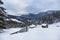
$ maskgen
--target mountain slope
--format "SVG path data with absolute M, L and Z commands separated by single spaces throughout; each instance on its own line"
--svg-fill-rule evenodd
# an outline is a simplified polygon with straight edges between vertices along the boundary
M 42 28 L 41 25 L 37 25 L 37 27 L 32 29 L 29 29 L 28 32 L 20 33 L 12 35 L 9 34 L 19 30 L 21 29 L 19 28 L 6 29 L 6 32 L 2 33 L 0 33 L 0 40 L 60 40 L 59 36 L 60 38 L 60 24 L 59 26 L 60 22 L 58 23 L 55 23 L 48 26 L 50 27 L 46 28 Z M 59 27 L 57 27 L 58 24 Z
M 24 27 L 31 25 L 31 24 L 35 24 L 36 26 L 38 23 L 39 25 L 43 23 L 52 24 L 52 23 L 55 23 L 60 21 L 60 10 L 49 10 L 45 12 L 40 12 L 38 14 L 32 14 L 32 13 L 26 15 L 21 15 L 21 16 L 8 15 L 6 16 L 7 19 L 10 19 L 10 21 L 9 21 L 11 23 L 10 25 L 13 23 L 14 25 L 16 24 L 14 24 L 15 23 L 17 24 L 17 23 L 22 22 L 25 24 L 19 25 L 19 26 L 23 26 L 24 25 Z M 15 21 L 11 20 L 14 19 Z M 16 21 L 17 19 L 19 22 Z M 16 23 L 17 22 L 17 23 Z M 7 23 L 8 24 L 8 23 Z M 12 27 L 13 27 L 13 26 Z M 18 27 L 18 26 L 17 27 Z

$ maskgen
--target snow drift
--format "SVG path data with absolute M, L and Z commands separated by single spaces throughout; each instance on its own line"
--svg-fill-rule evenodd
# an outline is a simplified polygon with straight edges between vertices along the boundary
M 0 40 L 60 40 L 59 36 L 60 38 L 60 24 L 59 26 L 60 23 L 55 23 L 48 26 L 50 27 L 47 28 L 42 28 L 41 25 L 37 25 L 37 27 L 32 29 L 29 28 L 28 32 L 21 33 L 13 34 L 15 35 L 10 35 L 10 33 L 12 33 L 21 29 L 22 28 L 13 28 L 4 30 L 7 32 L 1 33 L 0 34 Z M 57 27 L 58 24 L 59 27 Z

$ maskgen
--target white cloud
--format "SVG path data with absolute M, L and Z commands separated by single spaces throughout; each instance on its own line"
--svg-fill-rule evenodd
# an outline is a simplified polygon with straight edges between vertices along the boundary
M 25 8 L 30 4 L 28 3 L 32 2 L 32 0 L 28 1 L 29 0 L 2 0 L 6 3 L 7 5 L 7 3 L 11 5 L 11 6 L 8 7 L 13 7 L 13 8 L 15 11 L 16 12 L 20 14 L 24 14 L 27 13 L 26 9 Z
M 31 10 L 33 6 L 36 10 L 37 12 L 37 10 L 41 11 L 50 9 L 53 10 L 51 9 L 55 10 L 58 9 L 56 10 L 60 9 L 59 3 L 60 4 L 58 1 L 59 0 L 35 0 L 29 5 L 30 7 L 29 6 L 27 10 L 30 12 L 32 12 L 28 9 L 30 8 Z M 35 11 L 34 10 L 34 12 L 35 12 Z
M 60 1 L 58 0 L 3 0 L 5 4 L 5 5 L 7 8 L 11 7 L 13 7 L 10 9 L 12 12 L 12 9 L 15 11 L 13 12 L 17 12 L 14 14 L 21 14 L 19 15 L 26 14 L 29 12 L 33 12 L 32 13 L 45 10 L 51 9 L 55 10 L 58 9 L 56 10 L 60 9 L 60 5 L 59 7 L 60 3 Z M 7 5 L 11 5 L 8 7 L 7 6 Z M 7 9 L 7 10 L 8 10 L 8 9 Z
M 19 15 L 15 12 L 10 10 L 7 10 L 5 11 L 9 13 L 6 14 L 15 15 Z

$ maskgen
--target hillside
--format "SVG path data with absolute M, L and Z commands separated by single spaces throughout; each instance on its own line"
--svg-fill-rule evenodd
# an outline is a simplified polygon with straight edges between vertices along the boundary
M 11 27 L 9 28 L 16 27 L 24 27 L 28 26 L 32 24 L 39 25 L 43 23 L 52 24 L 58 22 L 60 22 L 60 10 L 47 10 L 49 11 L 41 12 L 40 12 L 36 14 L 31 13 L 26 15 L 17 16 L 13 15 L 8 15 L 7 14 L 6 19 L 9 19 L 9 21 L 6 20 L 5 22 L 6 22 L 5 28 L 7 26 L 10 26 L 7 28 Z M 18 23 L 18 21 L 19 21 L 19 22 Z M 21 23 L 22 22 L 24 23 Z M 15 26 L 15 24 L 16 24 L 16 25 Z M 19 26 L 19 24 L 20 24 L 20 25 Z
M 41 25 L 37 25 L 37 27 L 32 29 L 28 28 L 30 29 L 28 31 L 23 33 L 19 33 L 11 35 L 10 34 L 16 31 L 20 30 L 20 28 L 17 28 L 5 29 L 6 32 L 2 33 L 0 33 L 0 40 L 60 40 L 59 36 L 60 37 L 60 24 L 59 26 L 60 22 L 57 23 L 51 24 L 50 24 L 48 28 L 42 28 Z M 58 25 L 59 27 L 57 27 Z

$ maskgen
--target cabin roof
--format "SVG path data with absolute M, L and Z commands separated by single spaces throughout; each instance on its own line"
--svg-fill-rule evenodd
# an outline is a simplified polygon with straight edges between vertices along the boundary
M 48 24 L 42 24 L 42 26 L 46 26 Z

